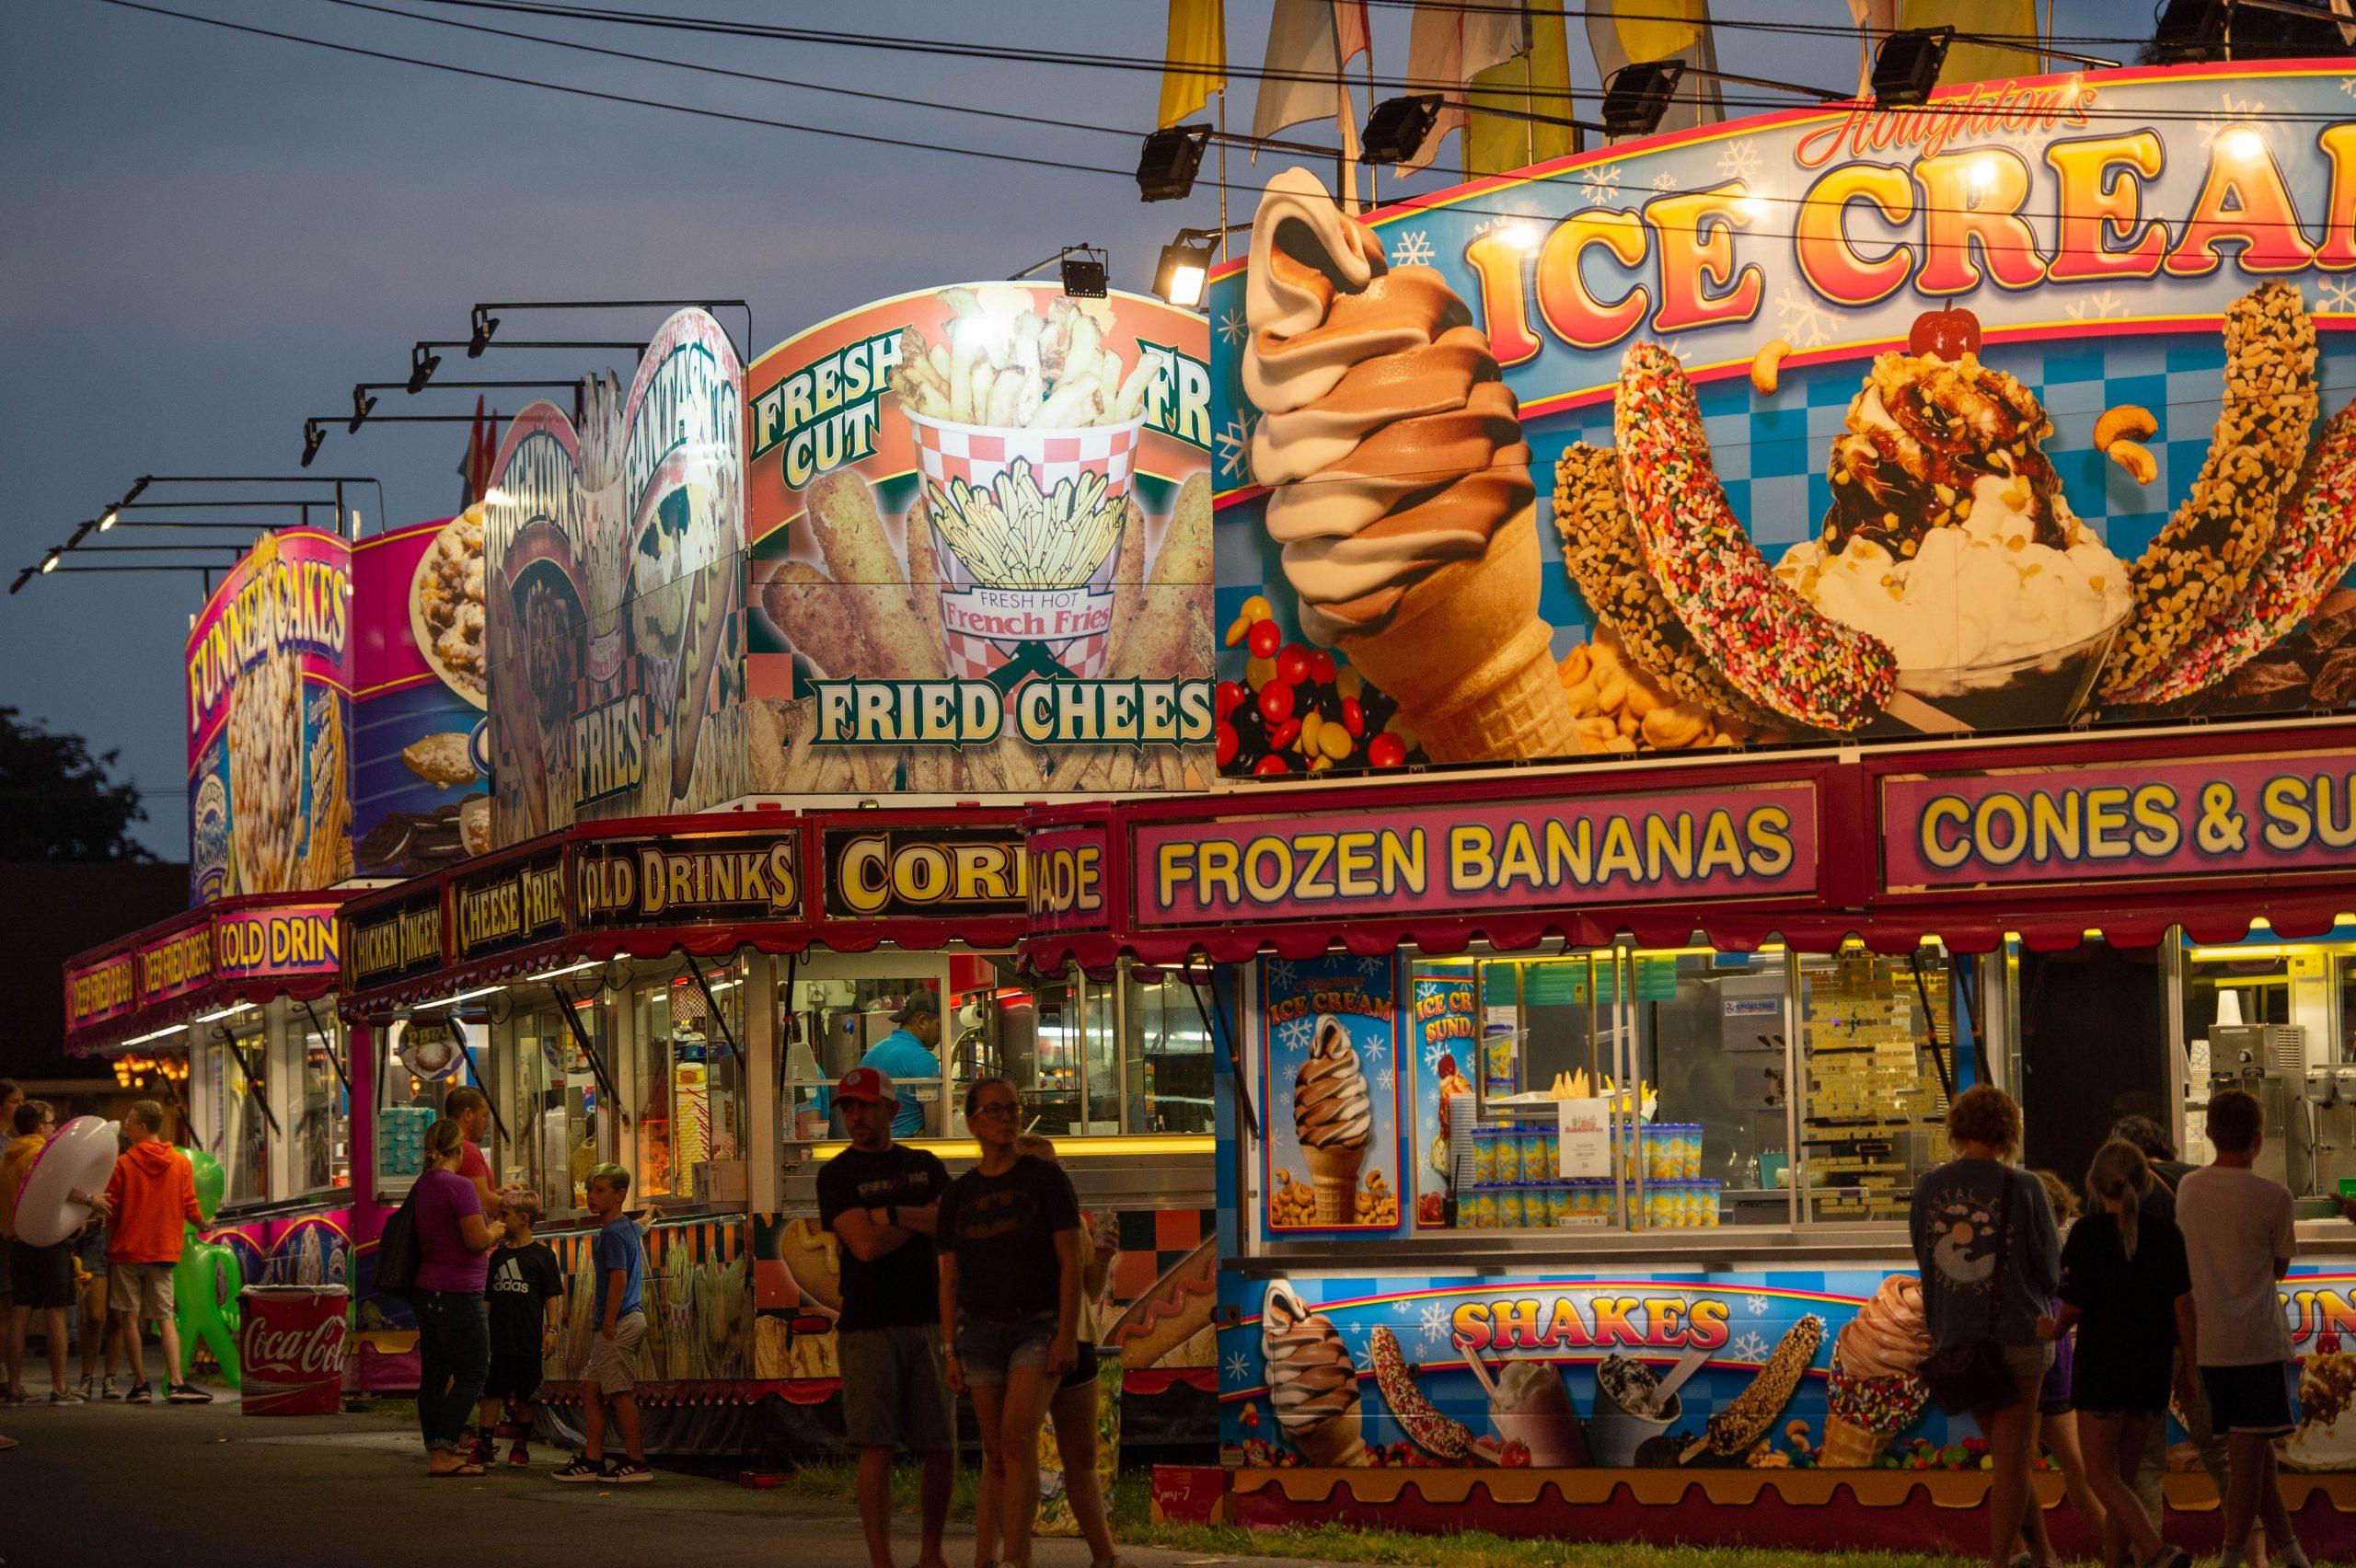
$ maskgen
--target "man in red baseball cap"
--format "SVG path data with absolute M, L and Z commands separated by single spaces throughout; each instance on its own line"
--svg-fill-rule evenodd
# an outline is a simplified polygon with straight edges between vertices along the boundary
M 889 1073 L 863 1065 L 843 1075 L 832 1093 L 849 1129 L 851 1146 L 827 1162 L 816 1178 L 821 1224 L 840 1239 L 842 1252 L 837 1346 L 848 1438 L 860 1452 L 856 1492 L 872 1568 L 891 1568 L 891 1467 L 898 1451 L 922 1456 L 919 1568 L 946 1568 L 941 1539 L 954 1472 L 953 1408 L 939 1353 L 939 1295 L 934 1240 L 938 1200 L 949 1184 L 948 1172 L 935 1155 L 893 1142 L 900 1092 Z

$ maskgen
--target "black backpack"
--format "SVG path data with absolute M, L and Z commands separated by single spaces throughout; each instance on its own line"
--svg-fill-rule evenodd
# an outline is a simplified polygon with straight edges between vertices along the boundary
M 414 1292 L 422 1255 L 416 1230 L 415 1205 L 417 1189 L 414 1183 L 398 1209 L 387 1220 L 377 1239 L 374 1288 L 380 1293 L 404 1298 Z

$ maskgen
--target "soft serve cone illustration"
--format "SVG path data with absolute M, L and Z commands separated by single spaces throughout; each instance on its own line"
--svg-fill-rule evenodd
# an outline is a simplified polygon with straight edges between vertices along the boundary
M 1576 725 L 1551 658 L 1551 628 L 1538 617 L 1541 574 L 1532 479 L 1517 403 L 1467 306 L 1432 268 L 1390 265 L 1370 229 L 1340 211 L 1315 175 L 1294 167 L 1268 183 L 1253 225 L 1246 311 L 1251 336 L 1242 373 L 1244 390 L 1262 413 L 1251 448 L 1254 478 L 1272 488 L 1265 520 L 1299 600 L 1301 628 L 1314 641 L 1337 648 L 1393 698 L 1435 761 L 1479 761 L 1576 754 Z
M 1924 1324 L 1920 1279 L 1912 1275 L 1891 1275 L 1837 1335 L 1828 1389 L 1828 1421 L 1819 1463 L 1821 1468 L 1871 1468 L 1888 1448 L 1895 1435 L 1920 1416 L 1928 1394 L 1918 1369 L 1933 1346 Z
M 1268 1286 L 1263 1305 L 1262 1341 L 1271 1401 L 1284 1435 L 1312 1465 L 1334 1467 L 1366 1463 L 1357 1370 L 1334 1323 L 1322 1313 L 1311 1313 L 1288 1281 L 1277 1280 Z
M 1344 1025 L 1333 1015 L 1318 1016 L 1311 1050 L 1295 1075 L 1294 1118 L 1296 1132 L 1313 1182 L 1315 1222 L 1326 1226 L 1343 1226 L 1355 1222 L 1358 1175 L 1371 1138 L 1371 1102 L 1358 1055 Z

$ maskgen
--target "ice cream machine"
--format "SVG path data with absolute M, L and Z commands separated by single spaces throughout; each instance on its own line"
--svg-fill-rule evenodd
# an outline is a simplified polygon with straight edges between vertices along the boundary
M 2257 1097 L 2264 1111 L 2264 1135 L 2255 1169 L 2302 1196 L 2316 1193 L 2323 1176 L 2316 1158 L 2327 1115 L 2339 1147 L 2348 1147 L 2356 1124 L 2356 1104 L 2340 1103 L 2344 1092 L 2356 1093 L 2356 1069 L 2351 1069 L 2344 1090 L 2334 1069 L 2307 1067 L 2304 1028 L 2292 1024 L 2217 1024 L 2209 1036 L 2211 1091 L 2239 1088 Z

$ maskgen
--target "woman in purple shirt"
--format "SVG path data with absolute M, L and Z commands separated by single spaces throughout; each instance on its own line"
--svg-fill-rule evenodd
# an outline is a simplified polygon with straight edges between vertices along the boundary
M 485 1468 L 465 1459 L 462 1442 L 467 1416 L 474 1410 L 489 1370 L 490 1344 L 485 1298 L 489 1257 L 496 1237 L 485 1220 L 478 1189 L 457 1170 L 467 1144 L 459 1122 L 446 1118 L 434 1123 L 424 1138 L 426 1168 L 417 1180 L 412 1204 L 420 1257 L 412 1302 L 420 1329 L 421 1382 L 416 1402 L 432 1477 L 482 1476 Z

